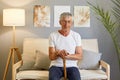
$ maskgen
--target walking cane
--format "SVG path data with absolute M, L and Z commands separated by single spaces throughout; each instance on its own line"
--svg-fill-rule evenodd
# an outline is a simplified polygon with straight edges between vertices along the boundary
M 63 63 L 64 69 L 64 80 L 67 80 L 67 76 L 66 67 L 66 61 L 67 60 L 63 59 Z

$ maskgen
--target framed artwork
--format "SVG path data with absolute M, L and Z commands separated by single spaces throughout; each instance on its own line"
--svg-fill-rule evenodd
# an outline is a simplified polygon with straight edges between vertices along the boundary
M 90 8 L 87 6 L 74 6 L 74 27 L 90 27 Z
M 39 5 L 35 5 L 34 8 L 34 27 L 50 27 L 50 7 L 49 6 Z
M 60 15 L 61 13 L 66 12 L 70 12 L 70 6 L 54 6 L 54 27 L 60 27 L 59 21 Z

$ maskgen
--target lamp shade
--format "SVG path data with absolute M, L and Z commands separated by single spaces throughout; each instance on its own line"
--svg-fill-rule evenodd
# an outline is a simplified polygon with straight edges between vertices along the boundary
M 6 26 L 24 26 L 25 24 L 25 10 L 23 9 L 4 9 L 3 12 L 3 25 Z

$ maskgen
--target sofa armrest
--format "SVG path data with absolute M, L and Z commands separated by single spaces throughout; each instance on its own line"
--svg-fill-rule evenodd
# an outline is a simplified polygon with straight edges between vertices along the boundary
M 13 68 L 17 70 L 19 68 L 22 66 L 23 62 L 21 59 L 20 61 L 19 61 L 13 65 Z
M 20 61 L 16 63 L 13 65 L 13 67 L 12 71 L 13 69 L 12 74 L 13 80 L 16 80 L 17 69 L 21 67 L 23 63 L 23 61 L 21 59 Z
M 110 80 L 110 65 L 104 61 L 102 60 L 100 60 L 100 65 L 103 69 L 104 68 L 108 78 L 107 80 Z

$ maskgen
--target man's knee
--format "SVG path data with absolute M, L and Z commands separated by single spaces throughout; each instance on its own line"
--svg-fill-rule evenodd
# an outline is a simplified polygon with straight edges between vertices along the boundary
M 60 69 L 60 68 L 53 66 L 49 69 L 49 80 L 60 80 L 61 75 L 62 77 L 62 73 Z
M 69 68 L 67 69 L 68 71 L 67 70 L 68 74 L 67 72 L 69 80 L 81 80 L 80 75 L 78 68 L 74 67 Z

